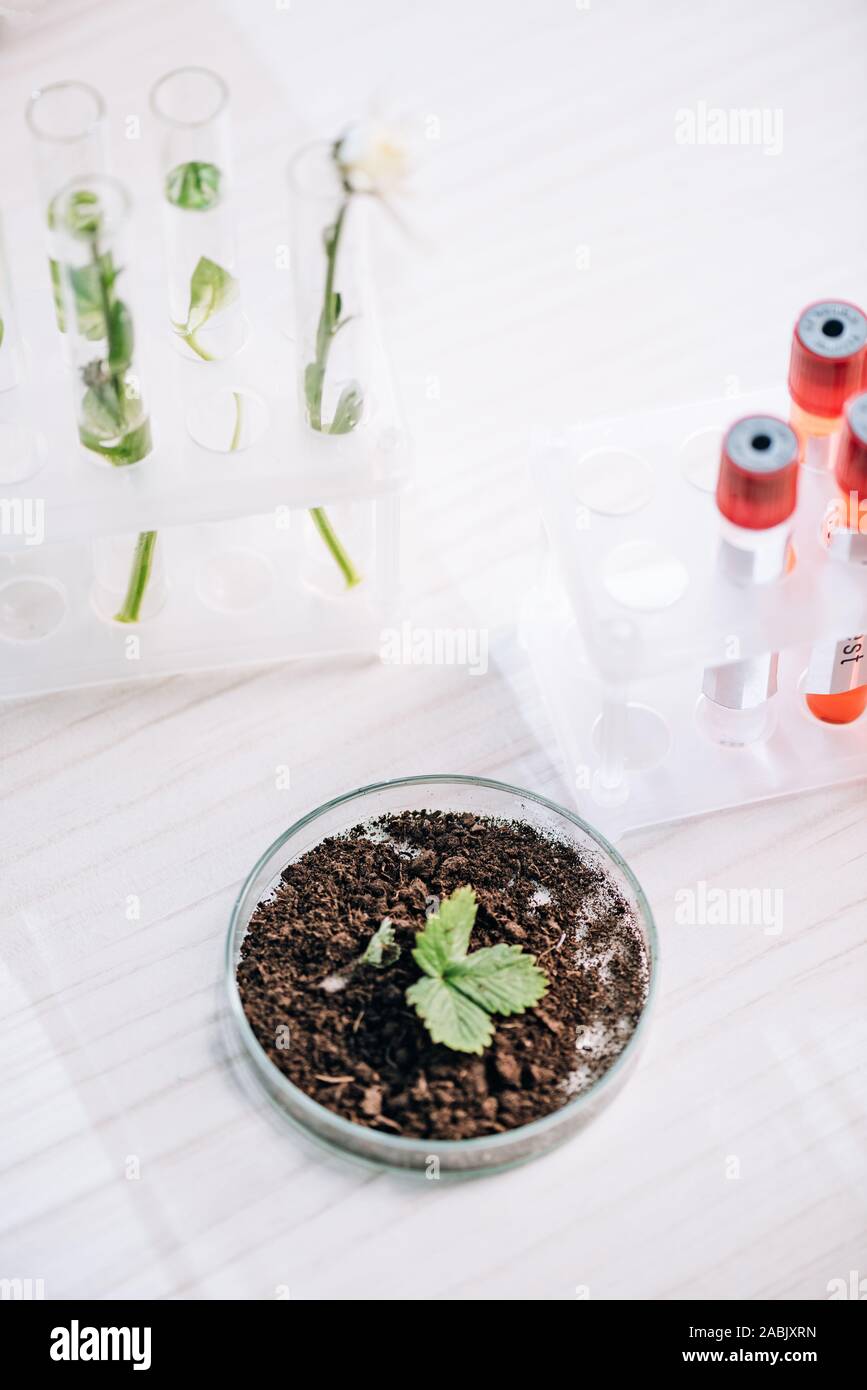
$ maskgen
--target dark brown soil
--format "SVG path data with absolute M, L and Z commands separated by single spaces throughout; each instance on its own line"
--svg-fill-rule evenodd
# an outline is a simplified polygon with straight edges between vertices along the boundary
M 405 1136 L 456 1139 L 493 1134 L 544 1116 L 586 1088 L 611 1065 L 633 1032 L 646 999 L 648 974 L 645 945 L 628 906 L 601 867 L 566 843 L 543 837 L 528 825 L 452 813 L 408 812 L 354 828 L 344 836 L 327 839 L 285 869 L 277 892 L 257 907 L 242 947 L 237 977 L 243 1007 L 262 1048 L 285 1075 L 320 1103 L 357 1124 Z M 534 953 L 549 979 L 549 990 L 537 1007 L 512 1018 L 496 1017 L 494 1042 L 481 1058 L 434 1044 L 404 994 L 420 973 L 411 955 L 415 934 L 441 898 L 465 883 L 474 888 L 480 905 L 469 948 L 513 942 Z M 334 993 L 322 987 L 326 978 L 348 971 L 386 915 L 392 919 L 401 951 L 398 961 L 384 969 L 359 968 Z

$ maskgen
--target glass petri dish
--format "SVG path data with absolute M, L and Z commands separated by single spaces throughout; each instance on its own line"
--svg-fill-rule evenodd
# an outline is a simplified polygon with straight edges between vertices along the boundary
M 265 1095 L 280 1115 L 323 1146 L 378 1170 L 385 1168 L 425 1176 L 435 1158 L 442 1178 L 472 1177 L 504 1170 L 538 1157 L 579 1131 L 615 1097 L 634 1068 L 646 1035 L 658 971 L 658 940 L 651 910 L 639 882 L 617 851 L 593 828 L 574 813 L 539 795 L 490 779 L 456 775 L 412 776 L 363 787 L 331 800 L 294 823 L 268 848 L 251 870 L 234 904 L 227 936 L 225 958 L 226 1023 L 229 1046 L 246 1079 Z M 565 840 L 596 859 L 622 893 L 647 947 L 648 991 L 642 1014 L 630 1039 L 611 1067 L 588 1089 L 548 1116 L 500 1134 L 456 1141 L 396 1136 L 359 1126 L 327 1109 L 287 1079 L 262 1049 L 244 1013 L 235 978 L 241 946 L 256 906 L 280 880 L 281 871 L 324 839 L 380 816 L 406 810 L 436 810 L 464 812 L 531 824 L 538 832 Z

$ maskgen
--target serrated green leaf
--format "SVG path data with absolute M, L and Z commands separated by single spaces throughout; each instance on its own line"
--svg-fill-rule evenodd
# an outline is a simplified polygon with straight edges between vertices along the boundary
M 467 954 L 470 938 L 478 909 L 474 890 L 466 885 L 442 900 L 437 913 L 430 916 L 423 930 L 417 934 L 413 957 L 425 976 L 406 991 L 407 1001 L 414 1006 L 434 1040 L 460 1051 L 481 1052 L 494 1036 L 490 1013 L 509 1015 L 521 1013 L 538 1002 L 547 990 L 548 980 L 531 955 L 523 952 L 521 946 L 502 943 Z
M 443 1044 L 456 1051 L 481 1055 L 493 1038 L 493 1024 L 488 1013 L 443 979 L 426 976 L 408 988 L 406 997 L 424 1023 L 434 1042 Z
M 525 952 L 517 945 L 501 943 L 493 946 L 480 948 L 461 961 L 446 967 L 445 981 L 488 1012 L 506 1016 L 523 1012 L 541 999 L 547 989 L 547 978 L 535 962 L 535 957 Z
M 468 951 L 470 936 L 477 916 L 478 906 L 474 890 L 468 886 L 462 886 L 441 901 L 436 916 L 443 925 L 448 935 L 450 944 L 450 959 L 454 961 L 464 958 Z
M 168 202 L 184 210 L 206 211 L 216 207 L 220 200 L 222 175 L 220 169 L 210 162 L 190 161 L 174 167 L 167 175 L 165 181 L 165 195 Z
M 438 911 L 429 916 L 423 930 L 417 934 L 413 957 L 424 973 L 430 976 L 442 976 L 449 964 L 461 960 L 466 954 L 472 929 L 477 912 L 477 905 L 474 891 L 469 887 L 462 887 L 441 901 Z
M 389 966 L 397 960 L 400 954 L 400 948 L 396 942 L 394 929 L 390 918 L 386 917 L 371 938 L 358 963 L 376 968 L 383 968 Z
M 431 916 L 422 931 L 417 934 L 415 947 L 412 952 L 414 960 L 425 975 L 435 978 L 442 977 L 450 960 L 450 941 L 448 933 L 443 925 L 437 917 Z

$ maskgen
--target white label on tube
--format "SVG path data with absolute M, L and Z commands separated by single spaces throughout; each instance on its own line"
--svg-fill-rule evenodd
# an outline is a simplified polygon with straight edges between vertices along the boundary
M 826 539 L 829 555 L 835 560 L 860 565 L 867 565 L 867 534 L 858 531 L 831 528 L 826 531 Z
M 806 691 L 810 694 L 834 695 L 848 692 L 867 683 L 867 663 L 864 659 L 867 654 L 867 636 L 862 634 L 837 641 L 818 644 L 811 653 L 806 680 Z
M 830 470 L 832 457 L 832 445 L 837 436 L 833 435 L 818 435 L 807 434 L 804 443 L 803 465 L 807 470 L 824 473 Z
M 753 657 L 705 670 L 702 689 L 704 695 L 716 704 L 735 710 L 757 708 L 777 693 L 778 653 L 764 653 Z

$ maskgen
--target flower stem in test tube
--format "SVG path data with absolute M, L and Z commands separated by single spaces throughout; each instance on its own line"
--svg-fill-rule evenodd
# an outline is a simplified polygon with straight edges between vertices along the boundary
M 365 208 L 377 204 L 396 214 L 390 200 L 403 185 L 412 163 L 409 142 L 401 128 L 374 119 L 354 121 L 333 143 L 317 143 L 300 152 L 290 169 L 293 213 L 293 263 L 296 291 L 301 399 L 309 427 L 322 435 L 341 436 L 352 433 L 372 411 L 369 386 L 364 380 L 363 333 L 366 259 L 359 251 L 359 226 Z M 311 513 L 315 525 L 350 589 L 362 579 L 321 507 Z
M 318 434 L 343 436 L 356 430 L 364 410 L 364 393 L 354 373 L 326 398 L 330 361 L 335 343 L 339 341 L 346 357 L 351 347 L 351 324 L 359 318 L 358 305 L 353 305 L 338 272 L 344 261 L 338 256 L 345 242 L 355 190 L 340 162 L 341 140 L 332 145 L 321 143 L 304 150 L 292 163 L 294 263 L 298 291 L 296 308 L 300 319 L 298 335 L 302 355 L 301 395 L 308 426 Z M 315 527 L 337 565 L 348 589 L 360 584 L 361 577 L 324 508 L 318 506 L 309 511 Z

